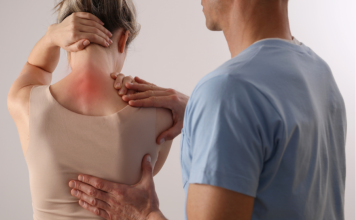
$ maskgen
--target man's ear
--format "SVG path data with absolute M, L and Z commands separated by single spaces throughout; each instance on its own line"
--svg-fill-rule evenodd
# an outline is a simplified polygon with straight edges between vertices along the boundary
M 119 44 L 118 46 L 120 47 L 118 48 L 120 53 L 124 53 L 126 47 L 126 43 L 130 34 L 129 30 L 125 30 L 127 31 L 123 31 L 120 37 Z

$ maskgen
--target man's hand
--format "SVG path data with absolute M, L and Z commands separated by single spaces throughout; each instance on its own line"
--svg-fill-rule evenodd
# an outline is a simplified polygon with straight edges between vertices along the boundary
M 154 107 L 161 108 L 159 107 L 170 109 L 172 112 L 174 124 L 171 128 L 159 135 L 156 141 L 159 144 L 165 141 L 173 139 L 180 134 L 183 127 L 183 123 L 185 110 L 189 97 L 173 89 L 168 89 L 159 87 L 151 83 L 149 83 L 135 76 L 136 83 L 125 83 L 126 88 L 137 91 L 135 94 L 129 93 L 122 97 L 124 101 L 128 102 L 130 106 L 137 107 Z
M 47 34 L 50 40 L 53 45 L 58 46 L 69 52 L 74 52 L 82 50 L 91 43 L 95 43 L 105 47 L 108 47 L 113 41 L 109 38 L 113 35 L 103 26 L 103 22 L 100 19 L 93 15 L 89 13 L 83 12 L 77 12 L 72 14 L 66 18 L 60 23 L 51 25 L 48 29 Z
M 118 95 L 122 96 L 128 94 L 133 94 L 136 92 L 133 90 L 128 90 L 125 85 L 127 84 L 125 83 L 135 83 L 135 80 L 131 77 L 133 76 L 125 76 L 124 74 L 115 72 L 110 74 L 111 78 L 115 80 L 114 83 L 114 87 L 117 91 L 118 89 Z
M 132 185 L 127 185 L 111 182 L 87 175 L 80 174 L 78 177 L 79 181 L 75 180 L 70 180 L 69 185 L 72 189 L 71 194 L 80 199 L 79 204 L 84 208 L 91 212 L 108 220 L 117 220 L 121 219 L 130 220 L 167 220 L 160 211 L 158 198 L 155 189 L 152 172 L 151 158 L 148 154 L 143 158 L 142 167 L 142 177 L 139 183 Z

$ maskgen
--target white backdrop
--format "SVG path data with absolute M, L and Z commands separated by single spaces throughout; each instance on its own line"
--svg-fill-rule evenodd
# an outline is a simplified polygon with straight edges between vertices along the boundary
M 229 52 L 222 32 L 211 32 L 206 29 L 204 16 L 201 10 L 200 0 L 190 0 L 171 1 L 163 0 L 136 0 L 139 18 L 142 28 L 140 34 L 131 47 L 123 72 L 128 75 L 139 76 L 160 86 L 174 88 L 186 94 L 191 93 L 198 80 L 230 58 Z M 6 99 L 9 88 L 21 70 L 33 46 L 44 34 L 48 26 L 56 20 L 51 10 L 55 2 L 51 0 L 11 1 L 2 0 L 0 6 L 0 31 L 1 35 L 0 46 L 0 116 L 0 129 L 2 141 L 0 159 L 0 207 L 1 219 L 31 219 L 32 211 L 27 168 L 21 149 L 16 128 L 7 110 Z M 355 220 L 355 217 L 355 97 L 355 0 L 290 0 L 289 10 L 292 33 L 297 39 L 313 49 L 318 54 L 329 64 L 346 103 L 348 122 L 348 131 L 346 151 L 347 157 L 347 172 L 345 206 L 346 220 Z M 183 219 L 184 201 L 184 194 L 181 181 L 180 160 L 180 137 L 176 137 L 171 152 L 163 169 L 155 178 L 156 186 L 163 213 L 170 219 L 174 220 Z M 54 83 L 67 74 L 65 53 L 62 53 L 60 63 L 54 74 Z

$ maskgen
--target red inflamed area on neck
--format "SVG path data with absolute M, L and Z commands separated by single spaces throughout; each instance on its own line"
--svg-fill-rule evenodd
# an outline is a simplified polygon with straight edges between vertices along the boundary
M 79 76 L 75 77 L 72 82 L 70 88 L 71 95 L 72 95 L 74 100 L 75 98 L 79 103 L 84 104 L 94 104 L 94 103 L 98 104 L 103 101 L 104 101 L 108 94 L 113 92 L 113 83 L 109 76 L 106 77 L 109 79 L 104 79 L 104 75 L 98 75 L 90 73 L 83 73 Z M 112 83 L 111 87 L 109 83 Z

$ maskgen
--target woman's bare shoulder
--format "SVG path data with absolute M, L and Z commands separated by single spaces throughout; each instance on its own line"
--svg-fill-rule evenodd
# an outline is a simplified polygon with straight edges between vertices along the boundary
M 171 110 L 163 108 L 157 108 L 156 111 L 156 132 L 157 132 L 156 136 L 158 137 L 159 134 L 173 126 L 173 121 L 172 114 Z

